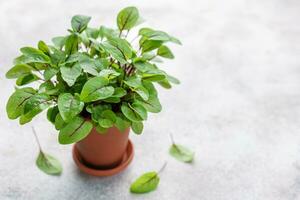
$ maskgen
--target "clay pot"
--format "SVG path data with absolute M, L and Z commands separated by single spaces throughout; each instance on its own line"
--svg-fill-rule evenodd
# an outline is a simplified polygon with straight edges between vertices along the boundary
M 120 132 L 116 127 L 110 127 L 104 135 L 97 132 L 96 128 L 93 128 L 87 137 L 80 141 L 76 143 L 73 149 L 73 156 L 74 160 L 80 169 L 85 172 L 92 175 L 101 176 L 107 176 L 115 174 L 125 169 L 131 161 L 133 157 L 133 147 L 131 143 L 128 138 L 130 129 L 128 127 L 124 132 Z

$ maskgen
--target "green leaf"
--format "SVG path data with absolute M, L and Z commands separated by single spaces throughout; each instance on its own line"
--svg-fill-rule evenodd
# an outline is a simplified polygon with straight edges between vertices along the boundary
M 44 54 L 41 50 L 31 47 L 24 47 L 20 49 L 21 52 L 25 55 L 31 56 L 29 55 L 37 54 L 44 55 Z
M 91 28 L 87 27 L 86 29 L 86 33 L 89 38 L 97 39 L 99 35 L 99 29 L 93 28 Z
M 162 108 L 158 98 L 157 96 L 157 92 L 153 84 L 154 83 L 152 83 L 148 81 L 143 81 L 144 88 L 145 87 L 148 91 L 149 93 L 149 97 L 147 101 L 145 101 L 142 99 L 136 99 L 136 101 L 142 105 L 143 105 L 144 108 L 146 108 L 146 110 L 153 113 L 157 113 L 161 111 Z
M 104 104 L 100 104 L 95 106 L 91 104 L 87 106 L 86 109 L 89 113 L 91 113 L 92 120 L 95 122 L 99 122 L 98 121 L 101 117 L 102 112 L 105 110 L 111 109 L 111 105 Z
M 132 121 L 137 122 L 141 121 L 143 120 L 138 113 L 137 114 L 134 110 L 124 103 L 123 103 L 121 107 L 121 110 L 125 117 Z
M 147 118 L 147 112 L 145 108 L 140 104 L 136 102 L 135 102 L 131 104 L 128 104 L 131 109 L 136 113 L 144 120 L 148 119 Z
M 146 88 L 142 87 L 144 86 L 140 86 L 134 89 L 134 91 L 138 94 L 140 95 L 138 96 L 141 96 L 143 100 L 147 101 L 149 98 L 149 93 Z
M 143 129 L 143 123 L 141 122 L 132 122 L 132 126 L 131 126 L 134 133 L 140 135 L 142 133 Z
M 75 117 L 72 121 L 68 123 L 65 127 L 60 130 L 58 139 L 60 144 L 69 144 L 77 142 L 83 139 L 89 134 L 93 127 L 92 123 L 80 117 Z
M 48 55 L 50 55 L 50 51 L 47 45 L 44 41 L 39 41 L 38 44 L 38 49 L 42 51 L 44 53 Z
M 180 81 L 176 78 L 175 77 L 170 75 L 166 75 L 167 80 L 172 83 L 175 84 L 180 84 Z
M 88 24 L 91 19 L 91 17 L 82 15 L 76 15 L 74 16 L 73 16 L 71 21 L 72 29 L 76 32 L 80 33 L 86 29 Z
M 103 69 L 105 70 L 101 70 L 99 74 L 99 76 L 100 76 L 104 77 L 108 79 L 112 79 L 120 75 L 120 73 L 115 71 L 116 70 L 110 69 Z
M 39 169 L 45 173 L 51 175 L 57 175 L 61 174 L 62 170 L 62 166 L 60 162 L 54 157 L 48 154 L 43 153 L 45 152 L 40 151 L 36 161 L 36 164 Z
M 132 54 L 132 51 L 130 45 L 126 40 L 118 38 L 111 38 L 101 44 L 101 46 L 107 53 L 111 54 L 113 58 L 114 58 L 122 64 L 128 63 L 127 62 L 126 60 L 131 58 Z
M 123 82 L 130 87 L 135 88 L 142 86 L 141 80 L 138 78 L 131 76 L 133 77 L 131 77 L 125 81 Z
M 49 95 L 54 95 L 58 93 L 59 92 L 59 88 L 55 87 L 53 83 L 49 81 L 42 83 L 39 87 L 39 88 L 38 92 L 41 93 L 45 93 Z
M 33 68 L 29 65 L 25 64 L 20 64 L 16 65 L 9 70 L 6 74 L 6 78 L 11 79 L 17 78 L 25 74 L 29 74 Z
M 36 62 L 37 63 L 50 63 L 50 58 L 46 55 L 40 50 L 30 47 L 24 47 L 19 50 L 24 54 L 22 57 L 18 57 L 20 58 L 19 60 L 20 64 L 32 63 Z
M 110 121 L 114 122 L 116 121 L 116 117 L 115 113 L 111 110 L 105 110 L 101 113 L 101 117 L 107 119 L 112 120 Z
M 66 122 L 62 119 L 61 115 L 58 113 L 55 118 L 55 124 L 54 122 L 55 128 L 56 130 L 60 130 L 66 126 Z
M 24 121 L 28 122 L 31 121 L 32 118 L 44 110 L 48 108 L 52 104 L 52 100 L 49 95 L 41 93 L 42 94 L 36 94 L 29 98 L 26 102 L 24 106 L 22 118 L 22 122 L 24 119 L 28 119 Z M 30 121 L 27 121 L 28 120 Z
M 65 53 L 68 55 L 70 55 L 77 52 L 78 50 L 78 36 L 74 34 L 73 34 L 69 36 L 68 36 L 66 40 L 65 47 Z
M 120 87 L 116 87 L 114 90 L 114 92 L 112 96 L 110 97 L 118 97 L 119 98 L 125 96 L 127 94 L 126 90 Z
M 164 80 L 158 81 L 158 84 L 165 88 L 166 89 L 170 89 L 172 86 L 167 79 L 162 79 Z
M 140 43 L 140 48 L 141 46 L 142 50 L 143 53 L 151 51 L 160 47 L 163 43 L 162 41 L 153 40 L 149 40 L 146 38 L 144 38 L 142 37 L 139 43 Z
M 51 61 L 52 64 L 55 65 L 59 65 L 65 61 L 67 55 L 64 51 L 58 50 L 54 48 L 52 48 L 53 53 L 50 55 Z M 70 55 L 69 58 L 71 57 Z
M 107 132 L 107 128 L 102 127 L 99 125 L 97 125 L 96 128 L 97 132 L 101 134 L 105 134 Z
M 58 73 L 59 70 L 55 68 L 47 68 L 44 72 L 43 76 L 44 75 L 45 80 L 49 80 Z
M 58 103 L 57 101 L 59 111 L 62 117 L 65 122 L 69 122 L 71 120 L 77 115 L 81 112 L 84 106 L 84 103 L 80 101 L 79 97 L 75 95 L 75 96 L 69 93 L 62 93 L 64 94 L 60 94 L 58 98 Z
M 151 70 L 155 70 L 155 67 L 151 64 L 148 62 L 144 62 L 141 61 L 134 63 L 134 67 L 138 70 L 142 72 L 146 72 Z
M 150 95 L 148 100 L 147 101 L 143 101 L 137 100 L 138 103 L 142 105 L 143 105 L 144 108 L 148 111 L 153 113 L 157 113 L 161 111 L 162 107 L 157 97 L 153 95 Z
M 19 77 L 16 81 L 16 85 L 21 86 L 28 84 L 37 80 L 39 80 L 38 76 L 34 75 L 36 74 L 29 73 L 28 74 L 24 74 L 20 76 Z
M 143 28 L 139 30 L 139 35 L 141 35 L 149 40 L 153 41 L 170 42 L 172 42 L 181 45 L 181 42 L 176 38 L 172 36 L 171 36 L 165 32 L 161 31 L 154 30 L 149 28 Z
M 114 92 L 114 88 L 111 86 L 105 86 L 109 83 L 108 80 L 102 77 L 94 77 L 87 81 L 83 87 L 83 88 L 80 95 L 81 100 L 85 102 L 90 102 L 108 98 L 108 97 L 112 96 Z
M 104 128 L 109 128 L 113 126 L 114 122 L 108 119 L 100 119 L 99 122 L 100 126 Z
M 128 102 L 127 106 L 124 102 L 121 107 L 121 110 L 125 117 L 134 122 L 138 122 L 147 119 L 147 112 L 145 108 L 140 104 L 136 103 L 129 104 Z
M 122 100 L 120 98 L 116 97 L 109 97 L 105 99 L 103 99 L 104 102 L 111 103 L 118 103 Z
M 147 72 L 142 74 L 142 79 L 144 80 L 151 81 L 155 82 L 153 81 L 160 81 L 165 79 L 166 77 L 164 73 L 159 70 L 150 70 L 152 71 L 147 71 Z
M 171 51 L 168 47 L 163 45 L 162 47 L 161 45 L 157 51 L 157 55 L 158 55 L 165 58 L 173 59 L 174 57 L 173 53 Z
M 6 111 L 9 119 L 15 119 L 19 117 L 22 114 L 24 105 L 25 105 L 26 101 L 32 97 L 36 92 L 33 88 L 23 88 L 21 89 L 17 89 L 10 97 L 6 105 Z
M 127 129 L 125 128 L 128 128 L 130 124 L 127 120 L 122 118 L 123 117 L 118 116 L 116 117 L 115 126 L 122 132 L 123 132 Z
M 70 87 L 73 86 L 77 79 L 80 75 L 81 74 L 81 70 L 82 70 L 79 64 L 77 63 L 70 67 L 64 66 L 63 65 L 60 69 L 63 80 L 67 83 Z
M 60 36 L 52 38 L 52 41 L 56 48 L 57 47 L 58 49 L 62 49 L 65 44 L 65 43 L 67 39 L 67 37 L 63 36 Z
M 101 119 L 99 121 L 99 125 L 104 128 L 108 128 L 112 127 L 116 120 L 116 116 L 114 112 L 110 110 L 106 110 L 102 112 L 101 115 Z
M 51 123 L 55 124 L 55 120 L 58 113 L 59 113 L 58 106 L 56 106 L 49 108 L 47 111 L 47 118 Z
M 102 70 L 96 66 L 94 59 L 92 59 L 88 56 L 80 56 L 79 59 L 79 64 L 84 71 L 92 75 L 97 76 L 99 75 L 99 71 Z
M 113 29 L 106 27 L 102 25 L 102 27 L 101 25 L 99 31 L 99 35 L 103 40 L 104 36 L 105 38 L 116 37 L 118 36 L 117 31 Z
M 120 31 L 124 30 L 128 30 L 134 27 L 137 23 L 139 19 L 139 13 L 137 8 L 135 7 L 127 7 L 123 9 L 118 13 L 117 20 L 117 24 Z
M 171 155 L 178 160 L 184 162 L 189 163 L 193 161 L 194 156 L 194 152 L 193 152 L 186 147 L 181 145 L 175 144 L 173 143 L 169 150 L 170 155 Z
M 160 179 L 157 173 L 153 171 L 154 172 L 149 172 L 144 174 L 141 176 L 131 184 L 130 190 L 131 191 L 129 192 L 136 193 L 140 194 L 149 192 L 154 191 L 157 187 L 159 183 Z

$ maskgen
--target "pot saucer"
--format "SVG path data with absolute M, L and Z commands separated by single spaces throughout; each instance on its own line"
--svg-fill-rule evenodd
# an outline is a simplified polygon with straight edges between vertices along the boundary
M 96 169 L 91 167 L 84 164 L 80 155 L 76 147 L 76 145 L 73 146 L 72 155 L 73 153 L 73 159 L 81 171 L 90 175 L 97 176 L 111 176 L 116 174 L 122 171 L 129 165 L 133 158 L 134 154 L 134 148 L 132 143 L 129 139 L 126 151 L 122 159 L 121 163 L 117 166 L 113 168 L 109 169 Z

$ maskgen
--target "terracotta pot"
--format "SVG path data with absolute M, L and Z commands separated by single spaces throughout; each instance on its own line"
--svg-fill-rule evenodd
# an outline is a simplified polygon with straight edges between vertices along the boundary
M 97 132 L 96 128 L 93 128 L 89 135 L 85 138 L 75 144 L 73 151 L 73 157 L 76 163 L 81 170 L 87 173 L 98 176 L 103 176 L 112 175 L 121 171 L 129 164 L 133 157 L 133 147 L 131 143 L 128 138 L 130 129 L 128 127 L 124 132 L 120 132 L 116 127 L 111 127 L 113 128 L 109 128 L 105 134 L 101 134 Z

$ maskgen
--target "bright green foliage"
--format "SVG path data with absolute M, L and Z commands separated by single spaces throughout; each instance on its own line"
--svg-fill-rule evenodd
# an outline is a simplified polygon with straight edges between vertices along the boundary
M 179 84 L 178 80 L 161 69 L 154 63 L 159 57 L 171 59 L 175 57 L 165 43 L 181 44 L 179 40 L 165 32 L 148 28 L 141 28 L 136 37 L 130 30 L 139 25 L 142 20 L 136 7 L 128 7 L 121 10 L 117 16 L 117 28 L 109 28 L 102 25 L 100 28 L 88 27 L 91 18 L 87 16 L 77 15 L 72 18 L 68 35 L 55 37 L 52 40 L 52 44 L 47 44 L 43 41 L 39 41 L 36 47 L 24 47 L 20 49 L 21 55 L 14 59 L 14 66 L 5 74 L 8 79 L 16 79 L 17 90 L 12 94 L 7 103 L 7 114 L 10 119 L 15 119 L 19 118 L 20 124 L 25 124 L 42 111 L 47 110 L 47 119 L 54 124 L 56 129 L 60 130 L 59 143 L 66 144 L 76 142 L 84 138 L 94 126 L 100 133 L 105 133 L 108 128 L 115 126 L 121 131 L 131 127 L 135 133 L 141 134 L 143 130 L 143 121 L 147 119 L 149 112 L 156 113 L 162 110 L 155 87 L 156 83 L 165 88 L 171 88 L 172 84 Z M 33 86 L 37 86 L 35 90 Z
M 178 160 L 182 162 L 184 162 L 189 163 L 193 161 L 194 157 L 194 152 L 192 151 L 186 147 L 182 145 L 180 145 L 173 143 L 169 150 L 170 155 L 171 155 Z
M 45 173 L 51 175 L 60 175 L 62 171 L 62 166 L 60 162 L 54 157 L 50 155 L 45 153 L 42 151 L 40 151 L 36 161 L 36 164 L 39 169 Z
M 147 193 L 152 191 L 156 189 L 159 183 L 160 179 L 157 172 L 153 171 L 154 172 L 148 172 L 142 175 L 136 180 L 132 183 L 130 188 L 130 192 L 135 193 L 141 194 L 143 193 Z

